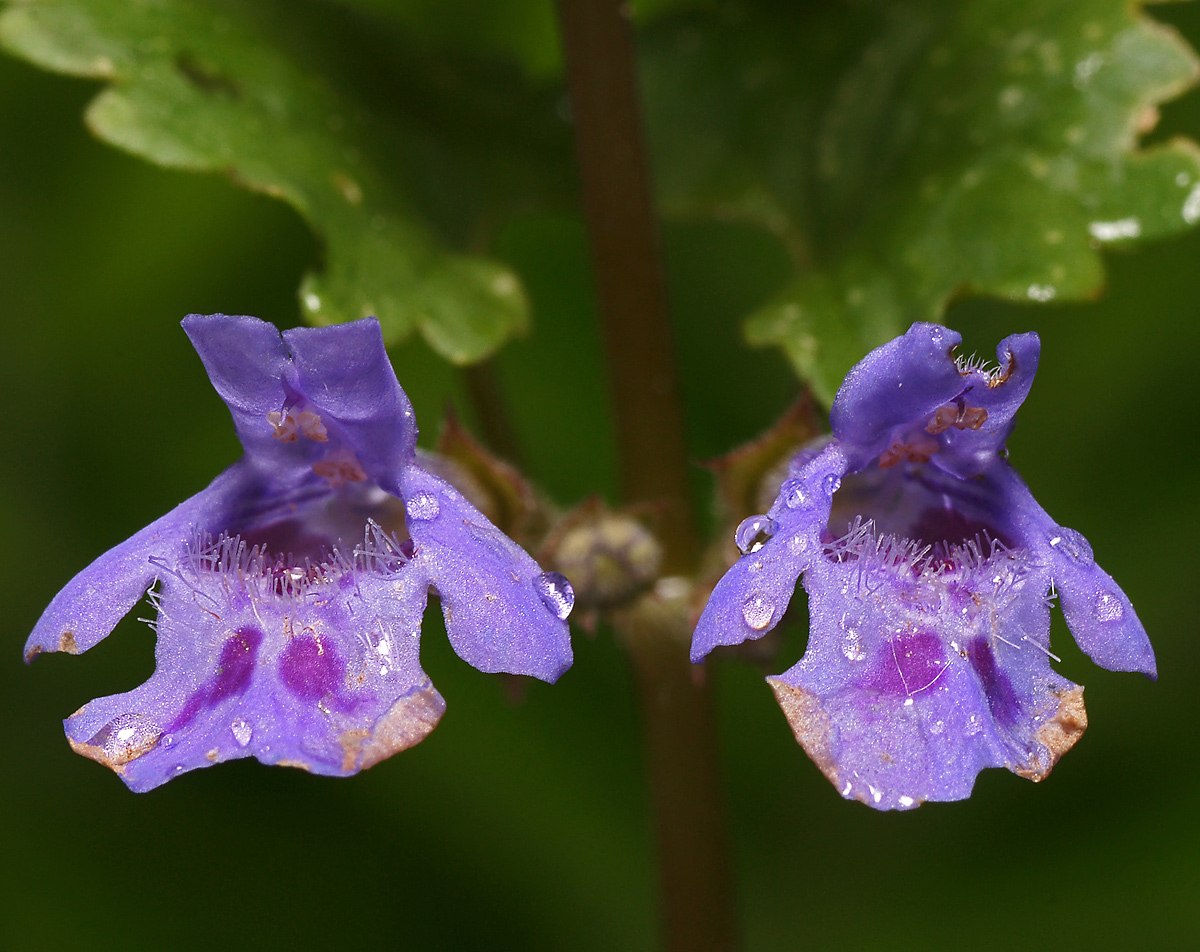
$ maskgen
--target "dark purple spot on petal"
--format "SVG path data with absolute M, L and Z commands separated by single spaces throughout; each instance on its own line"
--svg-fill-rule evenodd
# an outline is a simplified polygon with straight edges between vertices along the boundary
M 217 675 L 209 690 L 209 702 L 220 701 L 244 691 L 250 682 L 258 651 L 263 638 L 262 632 L 250 625 L 237 630 L 225 643 L 222 647 Z
M 904 696 L 913 696 L 930 687 L 940 678 L 946 666 L 941 640 L 934 634 L 926 632 L 911 633 L 903 632 L 883 643 L 877 667 L 866 685 L 882 692 Z
M 284 649 L 280 662 L 280 677 L 285 686 L 299 697 L 310 700 L 317 700 L 324 697 L 338 694 L 344 680 L 344 666 L 331 643 L 317 635 L 308 635 L 293 638 Z
M 217 672 L 198 689 L 190 694 L 179 713 L 167 727 L 167 732 L 176 731 L 193 722 L 202 709 L 241 693 L 249 686 L 264 633 L 252 626 L 246 626 L 236 630 L 223 644 L 218 661 Z
M 1010 681 L 996 663 L 995 655 L 986 638 L 977 638 L 972 640 L 968 646 L 968 657 L 982 684 L 991 712 L 998 722 L 1006 726 L 1010 726 L 1016 723 L 1020 715 L 1020 706 Z
M 168 732 L 179 730 L 192 722 L 203 708 L 208 697 L 208 691 L 204 687 L 192 693 L 185 702 L 184 706 L 176 717 L 167 727 Z

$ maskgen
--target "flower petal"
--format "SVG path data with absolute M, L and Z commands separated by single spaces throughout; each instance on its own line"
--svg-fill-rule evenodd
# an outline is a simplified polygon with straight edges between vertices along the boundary
M 320 774 L 348 776 L 420 741 L 435 727 L 445 704 L 419 666 L 418 637 L 425 596 L 425 579 L 408 563 L 384 572 L 360 565 L 286 591 L 248 557 L 239 540 L 225 538 L 165 578 L 156 600 L 160 609 L 155 675 L 134 691 L 93 701 L 66 721 L 67 735 L 76 751 L 113 768 L 133 791 L 150 790 L 185 771 L 251 755 L 264 763 L 295 766 Z
M 830 417 L 834 436 L 858 454 L 855 459 L 856 468 L 877 455 L 890 443 L 894 429 L 923 421 L 939 407 L 955 399 L 965 387 L 962 377 L 950 351 L 962 341 L 957 333 L 935 324 L 916 323 L 904 334 L 871 352 L 848 373 L 834 400 Z
M 1048 576 L 1058 593 L 1068 626 L 1078 645 L 1098 665 L 1113 671 L 1137 671 L 1156 678 L 1155 655 L 1147 634 L 1129 599 L 1109 574 L 1096 564 L 1091 546 L 1080 533 L 1057 523 L 1037 502 L 1019 475 L 1006 464 L 992 469 L 991 476 L 997 486 L 996 493 L 1009 515 L 1013 535 L 1044 562 Z
M 805 577 L 813 620 L 808 650 L 799 664 L 770 682 L 799 742 L 843 795 L 880 809 L 908 809 L 928 800 L 957 800 L 969 796 L 980 769 L 1002 766 L 1032 779 L 1042 779 L 1082 733 L 1086 722 L 1079 688 L 1050 669 L 1046 641 L 1050 622 L 1039 575 L 1017 575 L 1002 603 L 988 603 L 983 579 L 1002 570 L 1010 556 L 1003 554 L 971 572 L 909 587 L 903 571 L 889 584 L 877 570 L 862 578 L 857 563 L 816 562 Z
M 25 645 L 26 661 L 45 651 L 84 652 L 106 637 L 143 595 L 161 570 L 151 559 L 158 554 L 179 552 L 197 529 L 214 531 L 231 522 L 247 500 L 257 494 L 258 480 L 239 462 L 213 481 L 209 486 L 95 560 L 61 589 L 43 613 Z
M 551 683 L 571 665 L 572 653 L 566 618 L 573 604 L 573 595 L 564 578 L 543 571 L 527 553 L 497 529 L 453 487 L 414 464 L 403 473 L 403 491 L 414 548 L 413 564 L 419 567 L 440 597 L 450 641 L 460 657 L 481 671 L 530 675 Z
M 181 323 L 202 361 L 212 383 L 231 413 L 239 439 L 253 465 L 270 471 L 275 479 L 282 480 L 285 471 L 296 470 L 292 477 L 307 475 L 308 464 L 287 445 L 275 439 L 266 415 L 284 408 L 287 397 L 284 384 L 290 368 L 290 356 L 279 332 L 273 325 L 253 317 L 243 316 L 191 314 Z
M 1157 678 L 1155 655 L 1147 634 L 1129 599 L 1109 574 L 1098 566 L 1065 552 L 1055 554 L 1051 570 L 1068 626 L 1078 645 L 1097 664 L 1109 670 L 1141 672 L 1152 678 Z
M 378 321 L 370 318 L 331 327 L 294 329 L 283 332 L 283 339 L 291 350 L 297 389 L 322 410 L 322 416 L 338 425 L 364 470 L 388 493 L 401 495 L 398 476 L 412 460 L 417 436 L 412 406 L 397 380 L 385 349 Z
M 798 577 L 820 553 L 821 533 L 829 519 L 832 497 L 847 466 L 845 457 L 837 446 L 830 445 L 785 481 L 771 509 L 761 520 L 772 528 L 767 538 L 737 561 L 718 582 L 696 626 L 691 647 L 691 660 L 698 663 L 717 646 L 734 645 L 765 636 L 782 619 L 792 598 Z
M 1028 395 L 1036 374 L 1040 353 L 1040 341 L 1036 332 L 1010 335 L 999 343 L 996 351 L 999 365 L 995 370 L 974 369 L 962 377 L 963 391 L 957 399 L 957 425 L 947 427 L 942 434 L 943 447 L 932 459 L 942 469 L 964 478 L 975 476 L 994 464 L 1012 429 L 1016 413 Z

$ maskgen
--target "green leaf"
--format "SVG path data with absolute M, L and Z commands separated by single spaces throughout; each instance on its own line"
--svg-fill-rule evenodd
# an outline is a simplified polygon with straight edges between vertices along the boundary
M 973 293 L 1034 302 L 1091 297 L 1103 287 L 1101 247 L 1176 233 L 1200 220 L 1200 153 L 1192 142 L 1174 141 L 1139 151 L 1138 139 L 1157 119 L 1156 104 L 1185 90 L 1198 76 L 1195 54 L 1175 33 L 1149 19 L 1126 0 L 1052 3 L 1030 0 L 910 0 L 886 4 L 847 0 L 816 5 L 760 3 L 727 8 L 718 16 L 675 18 L 648 31 L 642 53 L 648 116 L 662 201 L 669 212 L 750 220 L 773 231 L 788 246 L 795 264 L 795 279 L 745 324 L 751 343 L 780 345 L 823 400 L 830 400 L 845 371 L 865 352 L 919 320 L 936 320 L 954 296 Z
M 100 138 L 153 162 L 182 169 L 223 172 L 247 188 L 285 200 L 307 220 L 321 242 L 322 266 L 304 279 L 301 300 L 308 321 L 332 324 L 376 313 L 392 343 L 418 330 L 438 353 L 459 364 L 480 360 L 526 326 L 529 307 L 516 275 L 498 262 L 451 250 L 454 244 L 479 248 L 488 236 L 480 224 L 498 221 L 508 206 L 567 193 L 568 130 L 549 105 L 549 94 L 529 90 L 515 71 L 422 56 L 382 19 L 327 3 L 271 0 L 65 0 L 42 2 L 11 3 L 0 18 L 0 43 L 16 54 L 51 70 L 108 82 L 87 110 L 87 123 Z

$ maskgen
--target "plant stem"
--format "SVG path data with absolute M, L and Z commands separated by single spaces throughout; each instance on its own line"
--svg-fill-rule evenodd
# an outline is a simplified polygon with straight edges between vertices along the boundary
M 664 506 L 660 541 L 664 544 L 667 572 L 683 572 L 695 565 L 697 535 L 691 511 L 683 412 L 675 365 L 660 238 L 652 203 L 649 168 L 643 138 L 631 33 L 625 5 L 617 0 L 559 0 L 558 7 L 565 54 L 577 155 L 582 181 L 584 207 L 609 372 L 610 395 L 616 420 L 620 484 L 626 501 L 649 502 Z
M 620 481 L 624 500 L 661 505 L 660 537 L 666 574 L 685 574 L 694 569 L 699 548 L 690 495 L 682 403 L 675 364 L 660 236 L 653 208 L 650 172 L 643 134 L 628 4 L 615 0 L 558 0 L 579 168 L 617 431 Z M 625 620 L 613 619 L 630 651 L 641 694 L 648 776 L 658 841 L 663 947 L 671 952 L 734 949 L 735 922 L 721 781 L 717 762 L 712 698 L 708 685 L 695 677 L 687 655 L 688 620 L 685 599 L 661 600 L 650 594 Z

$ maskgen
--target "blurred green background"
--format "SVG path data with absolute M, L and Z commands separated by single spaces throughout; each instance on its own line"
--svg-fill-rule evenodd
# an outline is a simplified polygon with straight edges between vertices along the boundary
M 651 949 L 655 935 L 652 845 L 630 671 L 609 636 L 576 634 L 576 664 L 557 686 L 532 685 L 523 699 L 454 658 L 431 615 L 422 656 L 450 709 L 428 742 L 351 780 L 328 780 L 245 761 L 194 773 L 148 795 L 131 795 L 110 772 L 69 752 L 59 721 L 90 698 L 131 688 L 152 671 L 153 635 L 131 618 L 90 654 L 21 664 L 21 645 L 45 603 L 85 563 L 204 485 L 239 454 L 226 414 L 177 324 L 187 312 L 251 313 L 285 326 L 296 323 L 295 284 L 316 253 L 314 241 L 290 210 L 217 179 L 161 171 L 92 141 L 79 119 L 95 85 L 53 77 L 0 56 L 0 318 L 6 439 L 0 505 L 4 575 L 12 583 L 0 675 L 9 747 L 1 785 L 0 945 L 14 949 L 151 949 L 267 946 L 586 950 Z M 1186 948 L 1200 939 L 1199 739 L 1190 722 L 1197 711 L 1200 641 L 1195 607 L 1199 510 L 1195 370 L 1200 334 L 1200 232 L 1182 239 L 1109 256 L 1110 290 L 1096 304 L 1025 307 L 976 300 L 954 306 L 948 318 L 982 354 L 1012 330 L 1038 329 L 1045 349 L 1039 378 L 1011 444 L 1012 458 L 1049 512 L 1089 536 L 1099 559 L 1131 596 L 1159 652 L 1160 682 L 1097 670 L 1073 649 L 1058 617 L 1054 636 L 1067 676 L 1086 684 L 1092 726 L 1084 740 L 1038 788 L 1005 772 L 985 772 L 971 801 L 887 816 L 841 800 L 796 746 L 758 670 L 733 660 L 714 664 L 745 948 L 1008 948 L 1019 943 L 1071 948 Z M 582 228 L 574 219 L 532 216 L 510 223 L 496 250 L 525 276 L 534 302 L 534 334 L 506 348 L 498 363 L 529 469 L 564 503 L 612 490 L 613 458 Z M 667 246 L 687 390 L 690 450 L 699 461 L 750 437 L 786 408 L 794 388 L 781 356 L 743 347 L 734 320 L 769 295 L 787 270 L 782 250 L 758 233 L 717 224 L 669 228 Z M 429 443 L 447 404 L 472 419 L 461 379 L 415 343 L 393 355 Z M 1167 106 L 1158 135 L 1200 135 L 1200 93 Z M 1200 14 L 1184 8 L 1160 10 L 1200 45 Z M 793 630 L 779 671 L 802 651 L 803 634 Z

